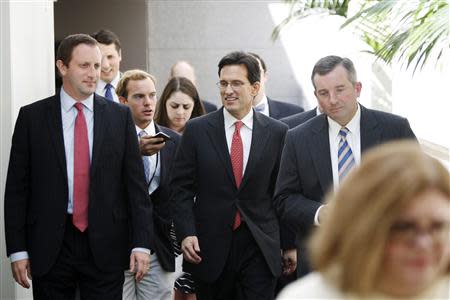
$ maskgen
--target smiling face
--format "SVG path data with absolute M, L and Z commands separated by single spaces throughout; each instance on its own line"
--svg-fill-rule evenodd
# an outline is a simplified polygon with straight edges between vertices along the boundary
M 57 66 L 63 81 L 63 88 L 70 96 L 76 100 L 83 100 L 87 98 L 95 92 L 96 87 L 100 74 L 101 54 L 99 48 L 96 46 L 84 44 L 80 44 L 73 48 L 71 59 L 67 66 L 60 60 L 57 61 Z
M 360 94 L 362 86 L 360 82 L 352 83 L 349 79 L 347 71 L 342 65 L 338 65 L 330 72 L 324 75 L 315 74 L 314 79 L 315 90 L 314 93 L 323 112 L 342 126 L 345 126 L 354 116 L 357 110 L 357 99 Z
M 253 98 L 257 95 L 260 85 L 259 81 L 252 84 L 249 81 L 247 76 L 248 72 L 244 64 L 237 65 L 227 65 L 222 68 L 220 72 L 220 83 L 227 83 L 226 87 L 220 89 L 222 103 L 225 109 L 232 115 L 239 120 L 243 118 L 251 110 Z M 233 89 L 232 86 L 236 86 Z
M 416 197 L 409 207 L 407 207 L 391 228 L 390 238 L 385 249 L 384 259 L 380 285 L 382 290 L 391 295 L 407 297 L 416 294 L 432 284 L 434 280 L 441 276 L 450 263 L 450 201 L 442 192 L 430 188 Z
M 169 128 L 178 132 L 182 132 L 187 122 L 190 118 L 194 107 L 194 102 L 193 98 L 186 94 L 180 91 L 176 91 L 167 99 L 166 103 L 166 107 L 167 115 L 169 123 Z
M 109 83 L 116 77 L 120 69 L 121 55 L 120 49 L 118 52 L 114 43 L 107 45 L 99 43 L 99 47 L 101 51 L 102 56 L 101 67 L 101 78 L 104 82 Z
M 129 106 L 133 116 L 134 121 L 137 126 L 142 129 L 146 128 L 151 122 L 153 119 L 156 103 L 157 101 L 155 84 L 150 78 L 146 78 L 141 80 L 130 80 L 126 86 L 127 94 L 127 98 L 120 96 L 119 98 L 121 102 Z

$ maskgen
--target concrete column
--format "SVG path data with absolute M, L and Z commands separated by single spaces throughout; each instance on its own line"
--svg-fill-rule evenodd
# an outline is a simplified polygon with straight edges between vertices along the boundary
M 32 299 L 31 289 L 27 290 L 15 283 L 12 277 L 9 260 L 6 256 L 6 251 L 4 231 L 4 193 L 11 141 L 15 121 L 20 107 L 48 96 L 54 93 L 54 57 L 53 0 L 22 1 L 14 0 L 1 0 L 0 6 L 0 100 L 0 217 L 0 299 Z

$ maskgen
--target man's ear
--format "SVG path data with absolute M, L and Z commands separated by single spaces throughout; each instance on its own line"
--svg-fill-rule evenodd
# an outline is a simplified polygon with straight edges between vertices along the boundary
M 260 89 L 260 82 L 256 81 L 258 82 L 253 83 L 251 86 L 252 92 L 251 90 L 251 95 L 255 97 L 258 93 Z
M 57 60 L 56 63 L 56 65 L 61 76 L 64 76 L 66 74 L 67 70 L 68 67 L 64 64 L 62 60 Z
M 122 96 L 117 97 L 119 98 L 120 103 L 125 104 L 129 103 L 128 102 L 126 98 Z

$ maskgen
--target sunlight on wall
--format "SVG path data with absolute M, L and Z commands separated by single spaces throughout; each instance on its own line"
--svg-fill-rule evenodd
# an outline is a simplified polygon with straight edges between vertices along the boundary
M 280 39 L 296 74 L 295 77 L 298 83 L 304 88 L 309 106 L 314 107 L 316 103 L 310 78 L 310 74 L 316 61 L 324 56 L 333 54 L 350 58 L 354 62 L 358 75 L 358 79 L 362 82 L 363 86 L 360 102 L 367 107 L 386 110 L 408 118 L 412 128 L 418 137 L 438 147 L 442 158 L 448 162 L 448 156 L 450 145 L 450 135 L 448 131 L 450 120 L 450 64 L 444 62 L 439 69 L 431 64 L 425 69 L 412 76 L 410 71 L 406 71 L 397 65 L 389 67 L 380 62 L 375 62 L 375 56 L 361 51 L 368 49 L 356 34 L 352 34 L 350 28 L 339 29 L 344 19 L 338 16 L 318 15 L 313 15 L 288 25 L 281 32 Z M 287 6 L 281 3 L 268 4 L 275 26 L 281 22 L 288 14 Z M 376 104 L 383 101 L 385 106 Z

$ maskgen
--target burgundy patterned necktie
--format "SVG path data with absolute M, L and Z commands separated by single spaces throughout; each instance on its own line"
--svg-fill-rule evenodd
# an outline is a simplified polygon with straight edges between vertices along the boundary
M 231 159 L 234 177 L 237 188 L 239 188 L 242 180 L 243 168 L 243 145 L 242 140 L 240 134 L 240 129 L 244 123 L 241 121 L 236 121 L 235 124 L 235 129 L 232 140 L 231 149 Z M 233 230 L 237 229 L 241 223 L 241 216 L 239 211 L 237 209 L 233 226 Z
M 78 113 L 75 121 L 74 136 L 74 154 L 73 199 L 73 225 L 82 232 L 84 232 L 88 225 L 88 212 L 89 190 L 89 180 L 90 158 L 87 126 L 83 110 L 83 104 L 79 102 L 74 105 L 78 111 Z

